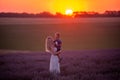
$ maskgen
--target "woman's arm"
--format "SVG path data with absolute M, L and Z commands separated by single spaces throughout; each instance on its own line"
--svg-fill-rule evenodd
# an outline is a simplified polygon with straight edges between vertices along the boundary
M 53 46 L 51 49 L 52 50 L 50 50 L 53 55 L 57 55 L 61 54 L 62 50 L 61 50 L 57 52 L 56 53 Z

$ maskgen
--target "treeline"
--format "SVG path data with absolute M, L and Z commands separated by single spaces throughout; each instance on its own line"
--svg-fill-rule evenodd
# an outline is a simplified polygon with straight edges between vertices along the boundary
M 0 13 L 0 17 L 9 17 L 24 18 L 69 18 L 73 17 L 77 18 L 82 17 L 120 17 L 120 11 L 104 11 L 106 12 L 99 14 L 101 13 L 95 12 L 91 12 L 81 11 L 79 12 L 73 12 L 73 14 L 72 15 L 68 15 L 62 14 L 58 12 L 55 14 L 53 14 L 49 12 L 43 12 L 35 14 L 25 13 L 16 13 L 10 12 L 6 13 L 2 12 Z
M 95 12 L 86 12 L 82 11 L 84 12 L 76 12 L 72 13 L 74 14 L 74 17 L 120 17 L 120 11 L 104 11 L 106 12 L 99 14 L 101 13 Z
M 6 13 L 2 12 L 1 14 L 0 12 L 0 17 L 11 17 L 22 18 L 20 17 L 25 18 L 29 17 L 32 18 L 42 17 L 40 18 L 45 17 L 56 17 L 54 15 L 49 12 L 44 12 L 36 14 L 31 14 L 33 13 L 29 14 L 31 13 L 14 13 L 10 12 Z

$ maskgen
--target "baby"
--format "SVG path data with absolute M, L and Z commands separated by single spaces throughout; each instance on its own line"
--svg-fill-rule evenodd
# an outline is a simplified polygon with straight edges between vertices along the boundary
M 55 36 L 54 45 L 57 50 L 55 51 L 60 53 L 58 54 L 57 55 L 59 59 L 59 63 L 61 60 L 60 55 L 61 51 L 62 41 L 60 39 L 60 33 L 56 32 L 58 33 L 55 33 Z

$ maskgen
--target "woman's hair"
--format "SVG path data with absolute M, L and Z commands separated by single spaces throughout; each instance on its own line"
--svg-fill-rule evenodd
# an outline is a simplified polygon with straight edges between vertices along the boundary
M 49 35 L 46 39 L 45 44 L 45 51 L 47 52 L 51 52 L 51 47 L 55 44 L 53 42 L 53 38 L 50 36 Z

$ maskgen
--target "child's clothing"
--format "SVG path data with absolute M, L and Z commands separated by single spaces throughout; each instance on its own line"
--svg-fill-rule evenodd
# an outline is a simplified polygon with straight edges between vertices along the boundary
M 60 39 L 56 39 L 54 42 L 55 44 L 56 49 L 57 47 L 57 52 L 61 50 L 61 46 L 62 42 Z
M 60 39 L 57 39 L 54 41 L 55 45 L 56 49 L 57 48 L 56 52 L 60 51 L 61 50 L 61 46 L 62 42 Z M 61 60 L 60 55 L 58 53 L 59 63 Z

